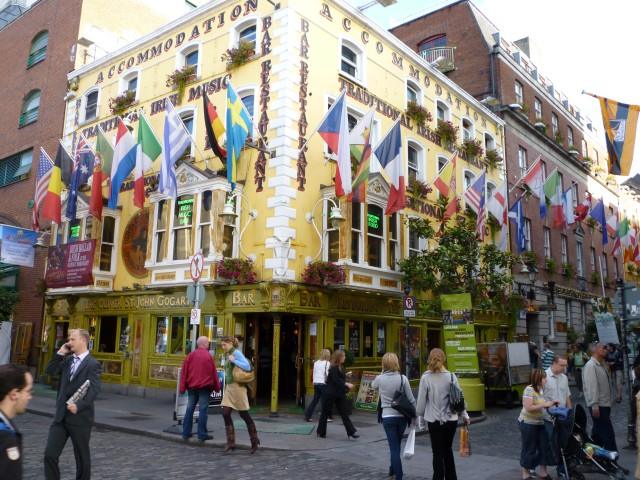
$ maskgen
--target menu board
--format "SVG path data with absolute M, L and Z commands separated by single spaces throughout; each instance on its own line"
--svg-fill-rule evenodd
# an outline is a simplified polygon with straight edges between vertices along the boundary
M 473 324 L 458 323 L 443 326 L 444 330 L 443 334 L 445 346 L 445 352 L 447 359 L 447 367 L 451 372 L 466 374 L 479 374 L 479 369 L 476 345 L 475 330 Z
M 357 397 L 355 403 L 355 408 L 365 410 L 376 411 L 379 397 L 379 392 L 371 388 L 371 384 L 379 373 L 365 371 L 362 374 L 360 381 L 360 385 Z

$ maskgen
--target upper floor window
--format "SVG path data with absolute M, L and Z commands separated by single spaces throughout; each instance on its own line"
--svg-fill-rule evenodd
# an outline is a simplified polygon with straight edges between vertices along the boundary
M 191 109 L 180 112 L 179 115 L 185 127 L 189 134 L 193 135 L 194 130 L 195 116 L 194 110 Z M 184 154 L 193 157 L 194 155 L 194 146 L 192 142 L 189 147 L 185 150 Z
M 545 179 L 547 178 L 547 169 L 546 162 L 542 161 L 541 162 L 542 178 Z
M 583 255 L 584 257 L 583 248 L 583 243 L 579 241 L 576 244 L 576 268 L 577 276 L 580 277 L 584 277 L 584 272 Z
M 466 190 L 470 187 L 473 182 L 475 178 L 475 176 L 472 172 L 468 171 L 464 171 L 464 181 L 463 186 L 465 191 Z
M 138 89 L 140 77 L 139 72 L 135 71 L 122 77 L 120 81 L 120 93 L 130 92 L 134 93 L 136 99 L 138 99 L 139 95 Z
M 516 80 L 514 84 L 515 98 L 516 103 L 523 105 L 524 103 L 523 85 L 518 81 Z
M 23 127 L 38 120 L 41 95 L 41 90 L 33 90 L 24 98 L 21 113 L 19 120 L 19 127 Z
M 487 201 L 492 198 L 494 192 L 497 187 L 496 186 L 496 185 L 491 182 L 487 181 L 486 186 L 486 197 Z
M 422 104 L 422 94 L 421 89 L 417 85 L 410 81 L 407 81 L 406 92 L 406 96 L 407 104 L 414 103 L 420 105 Z
M 30 149 L 25 151 L 18 153 L 4 159 L 0 160 L 0 187 L 25 179 L 30 171 L 32 162 L 32 150 Z
M 420 254 L 426 247 L 426 240 L 423 238 L 421 238 L 416 230 L 409 227 L 408 236 L 408 244 L 409 256 L 414 256 Z
M 496 145 L 494 137 L 490 134 L 486 132 L 485 131 L 484 137 L 484 141 L 485 153 L 489 151 L 494 150 L 496 149 Z
M 250 93 L 241 93 L 239 94 L 242 101 L 250 116 L 253 117 L 254 113 L 254 110 L 255 96 L 252 90 Z
M 475 137 L 474 128 L 473 123 L 468 119 L 464 118 L 462 121 L 462 127 L 463 141 L 473 141 Z
M 369 266 L 381 268 L 395 268 L 395 262 L 399 259 L 399 238 L 397 214 L 385 217 L 383 207 L 373 204 L 352 203 L 352 262 L 359 263 L 366 261 Z M 363 243 L 365 233 L 367 237 L 366 252 Z
M 199 47 L 198 45 L 189 45 L 181 50 L 177 57 L 177 68 L 180 69 L 189 66 L 195 68 L 195 76 L 200 76 Z
M 588 156 L 588 149 L 586 141 L 583 139 L 581 143 L 581 149 L 582 155 L 583 157 Z
M 98 114 L 98 108 L 99 90 L 95 89 L 85 94 L 82 100 L 83 108 L 81 112 L 81 121 L 86 122 L 97 118 Z
M 437 120 L 440 121 L 449 121 L 450 119 L 450 108 L 443 102 L 437 99 L 436 104 Z
M 408 185 L 417 180 L 423 181 L 424 177 L 424 162 L 422 157 L 423 151 L 421 147 L 417 143 L 410 142 L 407 149 L 408 178 Z
M 326 249 L 325 258 L 332 263 L 338 261 L 339 257 L 340 232 L 338 227 L 332 224 L 329 217 L 329 213 L 334 205 L 328 200 L 326 200 L 324 206 L 324 226 L 327 237 L 326 238 Z M 330 198 L 335 202 L 339 205 L 338 201 L 334 198 Z
M 518 150 L 518 166 L 520 171 L 520 175 L 523 176 L 527 171 L 528 166 L 527 163 L 527 150 L 519 145 Z
M 608 261 L 607 255 L 606 253 L 602 253 L 602 268 L 601 266 L 602 274 L 603 278 L 606 279 L 608 278 L 608 268 L 607 259 Z
M 35 36 L 32 41 L 27 64 L 27 69 L 34 65 L 42 61 L 46 58 L 46 53 L 48 45 L 48 31 L 42 31 Z
M 174 210 L 172 230 L 173 253 L 172 260 L 183 260 L 187 259 L 192 255 L 194 250 L 192 242 L 192 234 L 194 207 L 194 195 L 181 195 L 176 200 Z
M 579 193 L 579 188 L 577 183 L 576 182 L 572 182 L 572 205 L 574 208 L 577 207 L 578 203 Z
M 543 116 L 542 103 L 537 97 L 535 98 L 534 99 L 534 110 L 536 119 L 542 119 Z
M 171 204 L 170 200 L 163 199 L 158 202 L 155 209 L 156 215 L 155 240 L 155 249 L 154 256 L 155 262 L 163 262 L 167 257 L 167 248 L 168 234 L 167 236 L 169 220 L 168 216 Z
M 550 228 L 547 227 L 543 227 L 544 239 L 544 254 L 545 258 L 551 258 L 551 233 Z
M 444 156 L 439 156 L 437 157 L 438 163 L 438 173 L 441 171 L 448 162 L 448 159 Z
M 185 55 L 185 65 L 190 66 L 197 66 L 199 61 L 199 52 L 197 48 L 192 51 L 186 54 Z
M 596 252 L 594 247 L 590 247 L 590 262 L 591 270 L 592 272 L 596 272 Z
M 532 251 L 532 246 L 531 227 L 531 223 L 530 219 L 526 218 L 523 218 L 524 222 L 525 244 L 525 250 L 528 251 Z
M 363 80 L 362 67 L 363 63 L 362 56 L 362 52 L 353 44 L 349 42 L 343 41 L 341 47 L 340 70 L 343 73 L 355 79 Z
M 555 137 L 559 132 L 559 120 L 557 114 L 554 113 L 553 112 L 551 117 L 552 119 L 552 132 Z
M 383 267 L 383 257 L 384 229 L 384 213 L 382 208 L 376 205 L 368 204 L 367 209 L 366 226 L 367 224 L 367 262 L 370 266 L 379 267 Z
M 447 39 L 446 34 L 440 34 L 434 35 L 426 39 L 419 43 L 418 50 L 420 54 L 434 48 L 445 47 L 447 46 Z
M 238 42 L 247 42 L 252 46 L 255 51 L 257 43 L 257 28 L 255 22 L 253 24 L 246 27 L 239 31 L 238 36 Z
M 566 235 L 565 234 L 561 234 L 561 260 L 562 264 L 567 264 L 568 262 L 568 240 Z
M 111 216 L 105 215 L 102 224 L 102 232 L 100 250 L 100 259 L 99 268 L 100 270 L 109 272 L 113 271 L 113 261 L 115 257 L 114 252 L 116 224 L 115 218 Z
M 574 134 L 573 130 L 569 125 L 567 128 L 567 143 L 569 147 L 574 146 Z

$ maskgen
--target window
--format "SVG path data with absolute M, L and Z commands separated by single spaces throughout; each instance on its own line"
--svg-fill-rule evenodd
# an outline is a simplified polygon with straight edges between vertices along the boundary
M 594 247 L 590 247 L 590 263 L 592 273 L 597 271 L 596 264 L 596 252 Z
M 572 204 L 574 208 L 578 206 L 579 190 L 578 184 L 576 182 L 572 182 Z
M 23 127 L 38 120 L 41 95 L 41 90 L 34 90 L 25 96 L 22 107 L 21 114 L 19 120 L 19 127 Z
M 367 261 L 369 266 L 382 267 L 384 234 L 384 220 L 383 209 L 376 205 L 369 204 L 367 207 L 367 240 L 368 244 Z
M 602 267 L 601 265 L 602 275 L 603 279 L 608 279 L 609 275 L 608 266 L 607 259 L 608 261 L 607 254 L 603 252 L 602 257 Z
M 188 110 L 178 113 L 185 127 L 189 134 L 193 134 L 194 130 L 195 114 L 193 110 Z M 193 142 L 186 149 L 182 156 L 186 156 L 193 157 L 194 155 L 194 147 Z
M 417 180 L 423 180 L 424 176 L 423 174 L 423 170 L 422 151 L 417 144 L 409 143 L 407 151 L 408 177 L 408 185 Z
M 334 326 L 334 340 L 333 351 L 338 350 L 344 350 L 345 346 L 345 324 L 344 320 L 340 319 L 336 319 Z
M 257 32 L 256 23 L 246 27 L 239 31 L 238 38 L 238 43 L 243 42 L 248 42 L 253 48 L 255 52 L 257 43 Z
M 488 133 L 485 132 L 484 137 L 484 143 L 485 153 L 496 149 L 496 146 L 494 137 Z
M 184 62 L 185 66 L 198 66 L 199 56 L 199 52 L 197 48 L 196 49 L 190 52 L 185 54 L 184 58 Z
M 156 210 L 156 214 L 155 245 L 156 249 L 155 254 L 155 262 L 161 262 L 165 260 L 167 249 L 167 232 L 168 218 L 170 206 L 170 200 L 161 200 L 157 203 Z
M 46 58 L 46 54 L 48 43 L 48 31 L 43 31 L 36 35 L 32 41 L 29 55 L 27 65 L 27 69 L 38 63 L 42 61 Z
M 98 90 L 94 90 L 85 95 L 84 100 L 84 121 L 89 121 L 97 117 L 98 107 L 98 100 L 99 92 Z
M 568 328 L 569 327 L 570 327 L 572 323 L 572 316 L 571 312 L 572 308 L 571 300 L 567 299 L 565 299 L 565 320 Z
M 383 321 L 367 320 L 350 320 L 336 319 L 334 326 L 334 350 L 349 350 L 356 358 L 369 358 L 384 355 L 386 348 L 386 326 Z
M 448 160 L 446 157 L 442 156 L 438 156 L 438 174 L 442 169 L 447 164 Z
M 360 67 L 360 56 L 359 52 L 354 45 L 344 42 L 341 46 L 341 64 L 340 68 L 341 72 L 350 76 L 356 79 L 362 78 Z
M 424 239 L 420 237 L 417 231 L 409 228 L 408 239 L 409 256 L 414 256 L 420 254 L 425 248 L 425 243 Z
M 613 260 L 613 264 L 615 279 L 618 279 L 619 277 L 619 270 L 618 261 L 616 257 L 613 257 L 612 260 Z
M 31 149 L 21 152 L 1 160 L 0 161 L 0 187 L 17 182 L 26 178 L 31 169 L 32 159 L 32 151 Z
M 208 257 L 212 252 L 212 239 L 211 235 L 213 220 L 212 200 L 213 196 L 211 191 L 204 191 L 201 195 L 199 226 L 199 247 L 201 250 L 204 257 Z
M 527 171 L 528 166 L 527 163 L 527 150 L 519 145 L 518 150 L 518 164 L 521 176 L 524 176 Z
M 182 260 L 187 259 L 193 254 L 192 233 L 194 206 L 194 195 L 182 195 L 177 198 L 174 210 L 172 238 L 173 242 L 173 260 Z
M 542 119 L 543 117 L 542 103 L 536 96 L 534 99 L 534 110 L 536 119 Z
M 576 266 L 577 276 L 580 277 L 584 277 L 583 253 L 583 243 L 579 241 L 576 245 Z
M 100 249 L 100 260 L 99 267 L 100 271 L 105 271 L 109 272 L 112 271 L 113 258 L 115 239 L 115 218 L 110 216 L 105 215 L 103 219 L 102 228 L 102 233 Z
M 137 76 L 133 76 L 133 77 L 127 80 L 126 89 L 128 91 L 136 92 L 137 91 L 138 83 L 138 78 Z
M 398 223 L 398 218 L 397 214 L 392 214 L 394 215 L 389 216 L 389 221 L 388 246 L 387 250 L 388 258 L 388 265 L 391 270 L 395 270 L 397 267 L 397 263 L 400 259 L 399 238 Z
M 580 317 L 581 322 L 581 326 L 584 326 L 586 323 L 587 311 L 586 304 L 581 302 L 580 304 L 580 308 L 581 318 Z
M 561 261 L 563 265 L 568 263 L 568 240 L 566 235 L 562 234 L 561 235 Z
M 185 332 L 186 318 L 183 316 L 164 316 L 156 318 L 156 335 L 155 354 L 184 354 L 186 347 L 186 337 Z
M 255 96 L 253 92 L 249 93 L 239 94 L 242 101 L 250 116 L 253 117 L 254 113 L 254 104 Z
M 96 327 L 90 329 L 90 336 L 94 336 L 96 339 L 93 344 L 94 351 L 97 344 L 97 351 L 101 353 L 120 353 L 126 351 L 127 345 L 126 338 L 128 334 L 128 317 L 104 316 L 98 317 Z
M 574 146 L 574 137 L 573 130 L 569 125 L 567 128 L 567 143 L 569 147 Z
M 541 161 L 541 166 L 543 180 L 547 178 L 547 170 L 546 163 L 543 161 Z
M 473 124 L 470 120 L 466 118 L 462 120 L 462 127 L 463 141 L 473 141 L 475 137 Z
M 547 227 L 543 227 L 544 237 L 544 254 L 545 258 L 551 258 L 551 232 L 549 228 Z
M 475 178 L 475 176 L 472 172 L 468 171 L 465 171 L 464 174 L 463 186 L 464 190 L 466 190 L 470 187 L 473 182 Z
M 515 97 L 515 102 L 521 105 L 524 105 L 523 87 L 521 83 L 520 82 L 516 80 L 514 85 Z
M 450 110 L 448 106 L 443 102 L 438 100 L 436 103 L 437 121 L 449 121 L 450 117 Z
M 426 39 L 419 43 L 418 50 L 421 55 L 429 50 L 436 48 L 445 47 L 447 46 L 447 39 L 446 34 L 441 33 L 441 34 L 434 35 Z
M 555 137 L 559 132 L 559 122 L 557 114 L 553 113 L 552 114 L 552 132 Z
M 353 201 L 352 206 L 352 234 L 351 257 L 353 263 L 360 263 L 360 254 L 361 250 L 360 247 L 362 240 L 362 204 Z
M 558 172 L 558 175 L 560 186 L 561 191 L 564 191 L 563 177 L 562 173 Z M 545 177 L 546 179 L 546 176 Z
M 407 82 L 406 92 L 407 100 L 407 104 L 412 103 L 410 102 L 420 105 L 422 104 L 422 95 L 420 89 L 416 85 L 411 82 Z
M 336 262 L 339 258 L 339 243 L 340 233 L 338 228 L 335 228 L 329 220 L 329 214 L 333 205 L 330 201 L 326 201 L 324 210 L 325 214 L 325 231 L 327 235 L 327 260 L 331 262 Z M 338 205 L 338 201 L 334 198 L 333 199 Z
M 487 181 L 486 186 L 486 197 L 487 201 L 492 198 L 494 192 L 496 188 L 496 185 L 491 182 Z
M 525 242 L 525 250 L 528 251 L 532 251 L 531 230 L 531 223 L 530 219 L 526 218 L 524 218 Z

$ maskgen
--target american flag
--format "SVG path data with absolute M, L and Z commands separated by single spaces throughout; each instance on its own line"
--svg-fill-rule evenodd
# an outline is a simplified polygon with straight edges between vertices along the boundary
M 38 218 L 39 214 L 39 208 L 40 204 L 45 197 L 48 190 L 49 182 L 52 172 L 53 162 L 41 146 L 40 148 L 39 166 L 36 179 L 36 186 L 34 198 L 34 204 L 32 212 L 33 218 L 33 227 L 35 230 L 39 230 L 39 222 Z
M 483 172 L 469 187 L 465 193 L 464 196 L 466 203 L 477 215 L 476 233 L 479 235 L 480 239 L 484 239 L 485 209 L 485 201 L 486 197 L 485 193 L 486 187 L 486 172 Z

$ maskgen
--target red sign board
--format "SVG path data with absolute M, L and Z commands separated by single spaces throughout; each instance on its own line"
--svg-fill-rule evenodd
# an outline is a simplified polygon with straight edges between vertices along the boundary
M 86 240 L 48 248 L 48 262 L 45 280 L 48 288 L 58 288 L 84 286 L 93 284 L 93 277 L 92 273 L 95 248 L 95 240 Z

